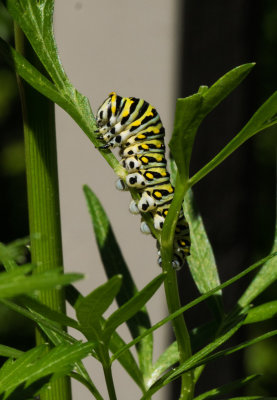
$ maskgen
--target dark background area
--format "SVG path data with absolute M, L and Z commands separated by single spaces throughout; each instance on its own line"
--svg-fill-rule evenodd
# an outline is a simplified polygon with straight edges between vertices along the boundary
M 277 89 L 277 2 L 273 0 L 258 1 L 236 0 L 231 2 L 219 0 L 208 2 L 204 0 L 187 0 L 184 5 L 183 52 L 180 57 L 178 97 L 184 97 L 196 93 L 200 85 L 211 85 L 221 76 L 234 67 L 249 62 L 256 62 L 257 64 L 245 81 L 206 118 L 197 135 L 192 159 L 191 174 L 198 170 L 221 150 L 245 124 L 255 111 Z M 272 128 L 265 133 L 257 136 L 246 143 L 196 186 L 194 192 L 197 205 L 202 215 L 209 238 L 213 247 L 220 274 L 221 281 L 227 280 L 254 262 L 267 255 L 272 246 L 275 222 L 276 192 L 276 128 Z M 211 363 L 206 369 L 199 382 L 198 389 L 199 393 L 212 388 L 253 373 L 265 373 L 255 384 L 249 385 L 244 390 L 246 395 L 257 395 L 272 396 L 277 394 L 276 372 L 277 368 L 276 356 L 277 342 L 275 338 L 250 348 L 243 354 L 237 353 L 227 359 Z M 233 345 L 269 330 L 276 329 L 276 319 L 268 322 L 245 327 L 227 344 Z M 224 303 L 227 311 L 240 296 L 251 278 L 249 277 L 224 290 Z M 205 305 L 186 314 L 191 328 L 205 322 L 209 311 Z M 197 291 L 188 271 L 183 270 L 180 282 L 186 282 L 186 293 L 182 292 L 184 303 L 197 296 Z M 276 283 L 257 299 L 256 304 L 276 299 Z M 174 392 L 177 399 L 178 388 L 175 386 Z M 241 389 L 236 395 L 242 395 Z
M 184 97 L 195 93 L 200 85 L 210 85 L 230 69 L 243 63 L 255 61 L 257 65 L 245 82 L 232 94 L 206 119 L 197 136 L 193 155 L 191 172 L 195 172 L 214 156 L 241 128 L 255 111 L 277 88 L 277 0 L 235 0 L 231 2 L 216 0 L 209 2 L 205 0 L 186 0 L 183 11 L 182 52 L 180 59 L 178 97 Z M 198 184 L 195 189 L 195 198 L 204 220 L 207 232 L 213 246 L 222 282 L 269 253 L 272 244 L 275 219 L 276 193 L 276 128 L 272 128 L 264 134 L 259 135 L 245 144 L 221 165 Z M 1 189 L 0 204 L 1 210 L 0 241 L 5 243 L 28 234 L 28 224 L 23 139 L 20 114 L 20 105 L 14 76 L 0 59 L 0 185 Z M 252 373 L 265 373 L 258 382 L 245 388 L 245 395 L 277 396 L 276 361 L 277 339 L 270 339 L 246 351 L 243 357 L 240 352 L 223 362 L 212 363 L 200 379 L 199 392 Z M 33 346 L 32 325 L 0 306 L 0 343 L 23 349 Z M 233 340 L 233 344 L 275 328 L 275 319 L 247 327 Z M 243 280 L 225 291 L 225 304 L 227 311 L 248 284 Z M 8 17 L 0 7 L 0 35 L 12 42 L 12 26 Z M 190 328 L 206 320 L 207 311 L 205 307 L 187 314 Z M 184 303 L 198 294 L 188 273 L 184 269 L 180 278 L 182 282 L 186 281 L 188 289 L 184 295 Z M 254 304 L 276 299 L 277 285 L 272 285 Z M 172 396 L 177 398 L 178 386 Z

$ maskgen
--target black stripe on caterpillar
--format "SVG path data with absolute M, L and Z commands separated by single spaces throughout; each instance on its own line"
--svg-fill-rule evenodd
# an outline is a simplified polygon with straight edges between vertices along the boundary
M 120 180 L 116 183 L 118 189 L 124 190 L 125 186 L 134 188 L 140 193 L 140 200 L 136 203 L 132 201 L 129 210 L 134 213 L 145 212 L 151 212 L 155 229 L 162 230 L 163 224 L 174 195 L 174 189 L 170 181 L 170 175 L 166 167 L 164 138 L 165 132 L 159 115 L 154 107 L 144 100 L 133 97 L 128 98 L 119 96 L 113 91 L 100 107 L 97 113 L 97 123 L 99 131 L 98 138 L 106 142 L 101 148 L 112 148 L 119 147 L 120 151 L 121 163 L 127 171 L 126 182 Z M 180 269 L 183 265 L 186 258 L 190 253 L 190 244 L 189 227 L 182 209 L 180 211 L 176 227 L 173 247 L 174 253 L 172 264 L 174 269 Z M 151 232 L 145 222 L 141 226 L 141 230 L 145 233 Z

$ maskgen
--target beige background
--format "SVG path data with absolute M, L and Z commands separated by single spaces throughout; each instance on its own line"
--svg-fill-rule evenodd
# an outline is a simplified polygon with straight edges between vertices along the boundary
M 56 0 L 55 17 L 55 31 L 61 59 L 68 75 L 78 90 L 89 98 L 94 112 L 112 90 L 123 96 L 132 96 L 144 98 L 157 108 L 166 128 L 167 134 L 171 133 L 176 94 L 176 61 L 179 50 L 178 36 L 180 0 L 171 1 L 167 0 L 101 0 Z M 83 294 L 87 294 L 97 286 L 106 280 L 98 253 L 81 186 L 88 183 L 100 199 L 108 214 L 126 260 L 135 278 L 138 289 L 142 287 L 160 272 L 156 262 L 157 257 L 154 239 L 141 234 L 139 228 L 139 217 L 128 214 L 129 194 L 119 192 L 114 188 L 115 175 L 105 161 L 74 122 L 61 110 L 57 108 L 57 130 L 63 243 L 65 252 L 65 267 L 67 271 L 79 271 L 86 274 L 86 280 L 77 285 Z M 114 375 L 119 400 L 139 399 L 140 391 L 118 364 L 114 364 Z M 149 304 L 152 323 L 156 322 L 166 315 L 166 307 L 162 289 Z M 105 399 L 108 399 L 100 365 L 92 360 L 86 360 L 93 380 Z M 155 359 L 168 344 L 170 332 L 165 329 L 155 335 Z M 91 395 L 83 386 L 74 382 L 73 389 L 74 399 L 82 400 L 91 399 Z M 152 398 L 159 400 L 167 398 L 165 390 Z M 129 341 L 128 331 L 123 329 L 119 332 Z

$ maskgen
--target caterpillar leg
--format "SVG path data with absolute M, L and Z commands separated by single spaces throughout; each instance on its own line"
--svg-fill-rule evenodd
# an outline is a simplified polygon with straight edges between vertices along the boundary
M 115 183 L 115 186 L 117 190 L 122 191 L 126 191 L 128 190 L 128 186 L 126 184 L 123 180 L 119 178 Z

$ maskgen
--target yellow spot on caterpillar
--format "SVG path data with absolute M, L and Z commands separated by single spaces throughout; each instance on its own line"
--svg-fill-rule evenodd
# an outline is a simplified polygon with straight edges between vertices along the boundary
M 146 172 L 146 177 L 149 179 L 154 179 L 154 178 L 153 174 L 152 174 L 148 172 L 147 174 Z
M 186 246 L 186 245 L 185 241 L 181 240 L 180 243 L 181 246 Z
M 162 161 L 163 157 L 164 156 L 160 155 L 158 156 L 157 157 L 157 161 L 160 162 Z
M 142 144 L 141 146 L 143 149 L 148 150 L 149 148 L 150 147 L 146 144 Z
M 168 174 L 165 172 L 166 171 L 162 172 L 161 173 L 162 176 L 166 176 Z
M 157 191 L 154 192 L 154 193 L 156 197 L 161 198 L 162 198 L 162 196 L 161 192 Z
M 169 193 L 172 193 L 173 192 L 173 188 L 172 187 L 168 189 Z
M 168 210 L 165 210 L 164 213 L 164 215 L 167 215 L 168 214 Z
M 141 123 L 141 119 L 139 119 L 137 120 L 132 123 L 132 126 L 139 126 Z
M 147 157 L 142 157 L 141 160 L 143 163 L 147 164 L 149 161 Z
M 144 139 L 147 137 L 145 135 L 141 134 L 140 134 L 136 137 L 139 139 Z

